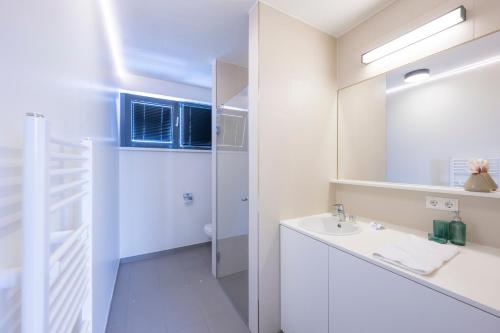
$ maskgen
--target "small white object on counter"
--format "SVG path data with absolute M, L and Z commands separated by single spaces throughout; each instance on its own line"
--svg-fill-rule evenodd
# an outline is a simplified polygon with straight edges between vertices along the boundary
M 439 268 L 445 263 L 450 260 L 459 253 L 457 246 L 438 244 L 413 235 L 406 235 L 394 244 L 387 245 L 372 254 L 374 257 L 381 260 L 418 274 L 423 275 L 429 275 Z
M 384 226 L 382 224 L 374 222 L 370 222 L 369 224 L 372 229 L 376 230 L 380 230 L 384 229 Z

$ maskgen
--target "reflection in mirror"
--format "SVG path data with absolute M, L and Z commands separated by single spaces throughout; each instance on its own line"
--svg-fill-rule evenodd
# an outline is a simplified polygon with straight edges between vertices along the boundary
M 490 174 L 499 184 L 500 144 L 500 32 L 451 49 L 339 91 L 339 179 L 345 179 L 446 186 L 462 186 L 469 174 L 468 160 L 478 158 L 488 159 L 490 163 Z

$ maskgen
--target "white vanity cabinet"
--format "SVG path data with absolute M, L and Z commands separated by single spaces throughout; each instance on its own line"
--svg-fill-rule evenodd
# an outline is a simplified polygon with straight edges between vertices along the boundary
M 285 226 L 281 226 L 281 316 L 282 330 L 286 333 L 450 333 L 500 333 L 500 318 L 446 294 L 421 284 L 361 257 L 355 256 Z
M 281 240 L 280 244 L 281 258 L 281 322 L 282 330 L 286 333 L 328 333 L 328 281 L 329 277 L 328 266 L 329 246 L 290 229 L 282 226 L 280 230 Z
M 500 319 L 474 307 L 380 267 L 334 248 L 330 248 L 329 264 L 330 276 L 330 300 L 330 333 L 420 333 L 425 332 L 434 333 L 500 333 Z

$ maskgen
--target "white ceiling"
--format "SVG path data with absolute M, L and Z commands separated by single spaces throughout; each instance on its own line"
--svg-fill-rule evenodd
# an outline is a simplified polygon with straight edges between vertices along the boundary
M 289 15 L 297 18 L 333 36 L 338 37 L 394 2 L 396 0 L 263 0 L 263 2 Z
M 246 67 L 248 55 L 248 11 L 256 0 L 115 0 L 116 18 L 123 56 L 124 71 L 137 75 L 205 87 L 211 87 L 211 62 L 217 58 L 227 62 Z
M 248 62 L 248 12 L 256 0 L 115 0 L 114 5 L 118 35 L 121 45 L 123 67 L 126 72 L 142 76 L 205 87 L 211 87 L 211 64 L 214 59 L 220 59 L 224 61 L 246 67 Z M 266 0 L 265 3 L 336 37 L 395 0 Z

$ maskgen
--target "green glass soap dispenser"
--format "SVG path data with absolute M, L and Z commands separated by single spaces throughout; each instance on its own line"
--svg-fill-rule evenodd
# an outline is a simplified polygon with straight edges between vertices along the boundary
M 462 221 L 462 220 L 459 215 L 459 212 L 457 211 L 455 216 L 449 225 L 449 236 L 450 242 L 456 245 L 464 246 L 466 241 L 466 226 Z

